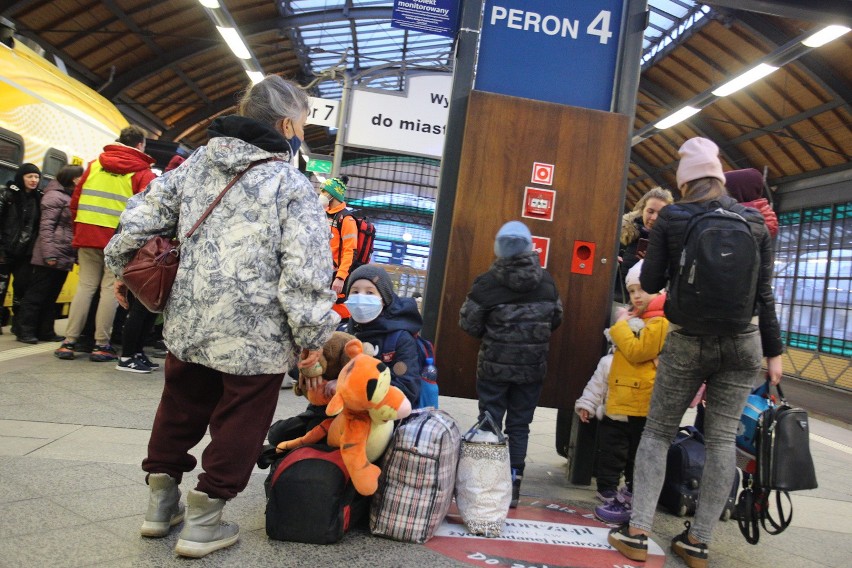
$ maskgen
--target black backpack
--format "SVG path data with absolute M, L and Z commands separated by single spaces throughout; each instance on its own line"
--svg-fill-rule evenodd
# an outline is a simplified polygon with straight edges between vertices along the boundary
M 699 205 L 684 205 L 678 206 L 693 214 L 686 226 L 677 273 L 670 275 L 665 311 L 668 320 L 693 331 L 722 335 L 742 332 L 753 318 L 761 258 L 758 243 L 752 232 L 750 224 L 745 218 L 746 209 L 737 203 L 729 210 L 717 202 L 712 202 L 709 210 Z

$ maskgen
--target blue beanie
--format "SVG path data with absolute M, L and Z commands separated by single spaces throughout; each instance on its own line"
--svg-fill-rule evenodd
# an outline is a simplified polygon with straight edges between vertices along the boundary
M 523 253 L 532 251 L 532 240 L 530 231 L 525 224 L 519 221 L 510 221 L 502 226 L 498 232 L 495 240 L 494 249 L 495 255 L 502 258 L 515 256 Z

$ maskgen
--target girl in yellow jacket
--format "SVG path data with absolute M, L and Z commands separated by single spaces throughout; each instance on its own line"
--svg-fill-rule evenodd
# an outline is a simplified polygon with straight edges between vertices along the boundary
M 595 509 L 595 516 L 607 523 L 622 523 L 629 520 L 632 495 L 633 468 L 634 460 L 649 408 L 656 371 L 657 359 L 662 349 L 668 329 L 668 321 L 662 312 L 666 294 L 647 294 L 639 284 L 642 260 L 629 271 L 625 281 L 633 309 L 619 309 L 616 323 L 608 330 L 615 348 L 607 382 L 605 410 L 598 426 L 597 495 L 604 503 Z M 584 422 L 592 415 L 578 402 L 578 413 Z M 618 484 L 623 471 L 626 486 L 618 490 Z

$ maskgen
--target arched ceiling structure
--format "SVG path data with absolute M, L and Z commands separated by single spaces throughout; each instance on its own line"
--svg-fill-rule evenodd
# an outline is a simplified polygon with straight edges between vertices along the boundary
M 673 189 L 678 146 L 687 138 L 698 135 L 713 139 L 721 146 L 724 169 L 753 167 L 765 172 L 772 187 L 814 176 L 850 171 L 852 148 L 852 33 L 818 49 L 802 48 L 799 40 L 829 23 L 851 24 L 849 0 L 770 1 L 760 0 L 720 0 L 704 5 L 688 0 L 651 0 L 637 104 L 626 204 L 628 208 L 647 190 L 658 185 Z M 17 0 L 0 9 L 0 15 L 13 23 L 19 35 L 38 43 L 48 57 L 59 58 L 71 74 L 113 101 L 130 120 L 146 126 L 157 138 L 193 147 L 206 142 L 206 126 L 214 116 L 233 111 L 240 91 L 249 83 L 243 68 L 216 31 L 215 24 L 197 0 Z M 278 73 L 311 88 L 312 95 L 338 99 L 343 68 L 354 74 L 381 66 L 380 88 L 401 88 L 405 71 L 417 69 L 452 69 L 453 43 L 450 39 L 390 28 L 392 2 L 377 0 L 219 0 L 237 25 L 263 71 Z M 785 61 L 780 69 L 749 87 L 722 99 L 708 93 L 758 62 Z M 664 131 L 652 127 L 658 120 L 692 100 L 704 107 L 699 114 Z M 305 141 L 316 152 L 331 153 L 334 137 L 325 127 L 310 126 Z

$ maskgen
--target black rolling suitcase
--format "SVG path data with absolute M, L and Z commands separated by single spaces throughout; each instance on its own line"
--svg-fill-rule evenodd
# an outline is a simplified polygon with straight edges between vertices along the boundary
M 666 475 L 659 501 L 661 505 L 677 516 L 689 516 L 694 515 L 699 498 L 701 478 L 705 460 L 705 449 L 703 436 L 695 427 L 687 426 L 680 429 L 668 451 Z M 731 491 L 720 519 L 726 521 L 732 517 L 740 484 L 740 474 L 737 468 Z
M 680 428 L 668 451 L 667 457 L 666 474 L 659 500 L 661 505 L 677 516 L 685 516 L 694 514 L 698 499 L 700 482 L 704 464 L 705 452 L 703 435 L 698 430 L 690 426 Z

